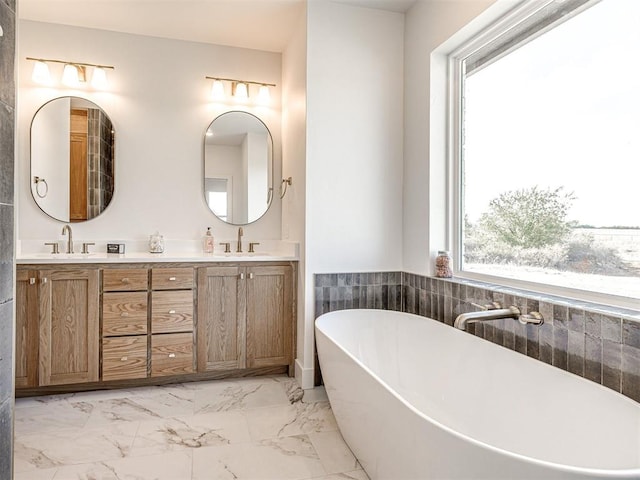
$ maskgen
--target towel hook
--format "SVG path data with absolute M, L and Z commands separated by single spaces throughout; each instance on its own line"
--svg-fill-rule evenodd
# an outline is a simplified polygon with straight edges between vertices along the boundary
M 281 191 L 280 198 L 283 199 L 287 192 L 287 187 L 292 185 L 292 178 L 291 176 L 287 178 L 282 180 L 280 189 Z M 284 189 L 282 188 L 284 185 Z

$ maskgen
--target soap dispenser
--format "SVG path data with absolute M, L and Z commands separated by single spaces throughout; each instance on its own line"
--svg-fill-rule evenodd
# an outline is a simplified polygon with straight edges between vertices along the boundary
M 211 231 L 211 227 L 207 227 L 207 229 L 206 233 L 203 238 L 203 252 L 206 253 L 213 253 L 214 251 L 214 238 Z

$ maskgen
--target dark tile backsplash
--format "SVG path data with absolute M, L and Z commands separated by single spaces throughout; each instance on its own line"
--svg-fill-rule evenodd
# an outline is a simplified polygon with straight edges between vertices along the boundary
M 439 279 L 401 272 L 317 274 L 315 278 L 316 317 L 330 311 L 355 308 L 377 308 L 407 312 L 429 317 L 452 326 L 456 317 L 462 313 L 478 310 L 480 306 L 498 302 L 504 306 L 516 305 L 523 313 L 537 311 L 543 314 L 545 322 L 542 326 L 524 325 L 512 320 L 499 320 L 468 325 L 469 333 L 608 387 L 640 402 L 640 312 L 577 301 L 551 295 L 545 295 L 473 281 L 458 279 Z

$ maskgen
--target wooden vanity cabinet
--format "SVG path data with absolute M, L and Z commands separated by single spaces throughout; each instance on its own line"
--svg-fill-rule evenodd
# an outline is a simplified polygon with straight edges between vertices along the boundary
M 39 270 L 40 283 L 38 295 L 40 308 L 39 343 L 39 385 L 57 385 L 98 381 L 99 375 L 99 270 L 95 268 L 77 268 L 66 270 Z
M 15 364 L 15 388 L 35 387 L 38 385 L 38 336 L 39 316 L 37 271 L 16 269 L 16 297 Z
M 293 369 L 295 334 L 295 264 L 287 262 L 241 263 L 211 263 L 205 264 L 127 264 L 18 265 L 16 275 L 16 387 L 22 394 L 82 390 L 84 384 L 93 389 L 97 382 L 110 382 L 111 386 L 164 383 L 176 380 L 199 380 L 238 375 L 276 373 Z
M 199 372 L 245 368 L 245 337 L 246 285 L 240 275 L 245 269 L 235 265 L 230 266 L 215 266 L 198 268 L 198 320 L 197 343 L 197 360 Z
M 190 267 L 160 267 L 151 269 L 151 373 L 152 377 L 188 374 L 194 372 L 194 295 L 193 291 L 194 281 L 194 269 Z
M 287 266 L 258 266 L 247 267 L 246 284 L 246 366 L 250 368 L 280 365 L 292 365 L 293 359 L 293 301 L 292 268 Z
M 99 360 L 99 270 L 95 268 L 26 269 L 17 268 L 16 307 L 16 388 L 91 382 L 98 380 Z
M 292 267 L 288 265 L 271 265 L 267 266 L 221 266 L 198 268 L 198 371 L 203 372 L 207 371 L 287 365 L 291 370 L 293 366 L 293 314 L 294 308 Z
M 115 268 L 103 270 L 102 327 L 102 370 L 101 379 L 105 381 L 114 380 L 140 379 L 148 377 L 148 297 L 149 273 L 147 268 Z

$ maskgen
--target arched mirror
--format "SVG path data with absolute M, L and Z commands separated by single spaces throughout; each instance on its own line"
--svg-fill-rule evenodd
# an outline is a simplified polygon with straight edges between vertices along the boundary
M 265 124 L 257 117 L 247 112 L 231 111 L 218 116 L 209 126 L 206 132 L 204 143 L 204 189 L 205 201 L 213 213 L 224 222 L 235 225 L 244 225 L 254 222 L 264 215 L 271 204 L 273 191 L 273 143 L 271 135 Z
M 115 184 L 115 164 L 114 131 L 112 123 L 107 114 L 97 105 L 85 99 L 68 96 L 54 99 L 44 104 L 35 114 L 31 124 L 31 189 L 34 200 L 43 212 L 55 219 L 65 222 L 82 222 L 96 217 L 102 213 L 112 200 Z

